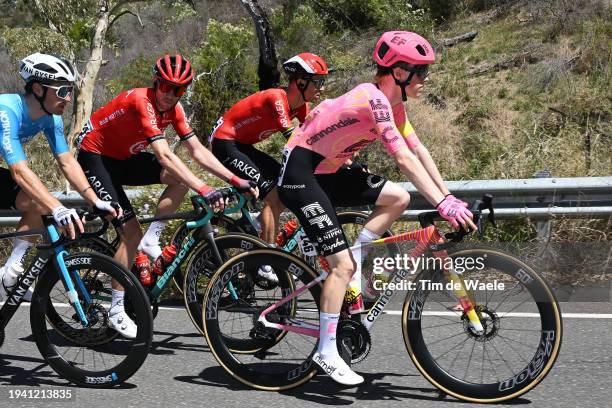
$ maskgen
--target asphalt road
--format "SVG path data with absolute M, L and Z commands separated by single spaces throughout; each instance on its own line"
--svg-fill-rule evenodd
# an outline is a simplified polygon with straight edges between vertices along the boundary
M 358 388 L 343 389 L 324 376 L 318 376 L 303 387 L 280 394 L 251 390 L 234 380 L 219 367 L 209 351 L 204 338 L 197 333 L 184 311 L 179 308 L 163 308 L 156 320 L 153 349 L 140 371 L 121 387 L 116 389 L 96 390 L 73 387 L 60 378 L 41 359 L 29 329 L 29 308 L 23 306 L 7 328 L 7 338 L 0 352 L 0 407 L 68 407 L 73 406 L 104 407 L 253 407 L 304 407 L 326 405 L 364 407 L 440 407 L 473 405 L 442 395 L 419 374 L 408 357 L 402 339 L 399 314 L 388 314 L 379 319 L 372 333 L 374 341 L 373 349 L 367 360 L 356 366 L 356 370 L 364 375 L 366 382 Z M 564 336 L 560 357 L 548 377 L 536 388 L 511 404 L 539 407 L 608 407 L 612 398 L 612 317 L 612 303 L 562 303 L 563 313 L 568 315 L 564 320 Z M 17 390 L 72 390 L 73 400 L 55 401 L 35 399 L 19 400 L 9 398 Z M 594 319 L 589 313 L 608 314 Z M 395 304 L 387 310 L 400 310 L 399 305 Z

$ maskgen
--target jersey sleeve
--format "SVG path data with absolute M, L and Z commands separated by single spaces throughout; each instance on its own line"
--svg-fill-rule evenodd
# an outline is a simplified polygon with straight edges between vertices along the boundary
M 401 102 L 393 107 L 393 113 L 396 125 L 401 134 L 409 148 L 412 150 L 421 144 L 421 143 L 407 117 L 405 109 Z
M 155 140 L 163 136 L 158 124 L 157 118 L 154 107 L 147 97 L 138 97 L 132 102 L 136 113 L 137 119 L 144 136 L 148 142 Z
M 394 113 L 385 95 L 380 91 L 374 93 L 372 99 L 369 100 L 369 107 L 376 134 L 378 134 L 385 149 L 392 155 L 393 155 L 400 150 L 408 147 L 397 126 L 394 117 Z
M 44 132 L 52 151 L 54 155 L 58 155 L 64 153 L 69 152 L 69 148 L 65 137 L 64 130 L 63 121 L 61 117 L 62 116 L 54 115 L 53 114 L 51 122 L 49 126 L 45 128 Z
M 175 130 L 181 141 L 184 141 L 195 135 L 194 132 L 189 123 L 186 114 L 182 105 L 178 102 L 175 106 L 174 111 L 174 118 L 172 122 L 173 127 Z
M 292 126 L 288 101 L 285 92 L 280 89 L 269 90 L 269 95 L 266 101 L 271 115 L 272 116 L 277 128 L 280 132 L 284 132 Z
M 5 106 L 0 105 L 0 138 L 1 136 L 0 150 L 1 154 L 9 166 L 21 161 L 26 160 L 26 157 L 19 139 L 19 129 L 21 125 L 21 121 L 20 120 L 13 110 Z

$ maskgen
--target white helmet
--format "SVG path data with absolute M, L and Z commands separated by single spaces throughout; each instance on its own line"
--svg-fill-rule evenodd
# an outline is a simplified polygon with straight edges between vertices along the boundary
M 36 81 L 41 83 L 58 82 L 65 82 L 75 84 L 78 79 L 78 72 L 67 59 L 47 54 L 35 53 L 24 58 L 20 63 L 20 74 L 26 82 Z

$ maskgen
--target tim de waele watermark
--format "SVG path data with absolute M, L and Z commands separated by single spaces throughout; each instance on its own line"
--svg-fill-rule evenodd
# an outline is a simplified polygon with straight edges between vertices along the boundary
M 462 289 L 462 283 L 450 281 L 443 283 L 424 279 L 416 282 L 398 279 L 399 273 L 391 283 L 384 278 L 391 276 L 394 270 L 402 270 L 414 274 L 421 269 L 435 269 L 448 271 L 452 270 L 460 276 L 467 271 L 482 271 L 485 267 L 485 257 L 450 257 L 444 258 L 419 256 L 421 257 L 411 257 L 407 254 L 397 254 L 393 257 L 374 257 L 372 272 L 380 277 L 373 280 L 373 289 L 381 291 L 392 290 L 458 290 Z M 464 289 L 471 290 L 505 290 L 505 284 L 496 280 L 489 282 L 482 282 L 477 279 L 463 279 Z

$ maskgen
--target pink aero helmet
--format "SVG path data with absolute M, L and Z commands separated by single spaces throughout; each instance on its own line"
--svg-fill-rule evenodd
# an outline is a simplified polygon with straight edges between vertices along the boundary
M 379 65 L 385 67 L 390 67 L 398 62 L 404 62 L 415 65 L 422 65 L 433 64 L 435 60 L 435 56 L 433 48 L 429 42 L 424 38 L 416 33 L 404 31 L 390 31 L 384 33 L 378 41 L 374 49 L 373 56 L 374 61 Z

